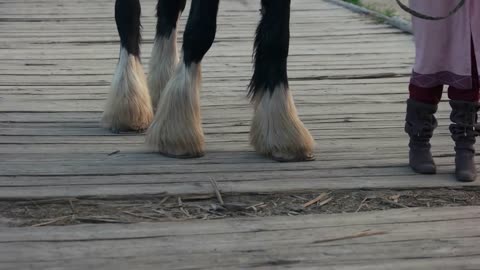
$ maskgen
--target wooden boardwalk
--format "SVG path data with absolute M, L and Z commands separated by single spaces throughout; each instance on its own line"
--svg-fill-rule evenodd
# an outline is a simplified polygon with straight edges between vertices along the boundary
M 251 72 L 252 39 L 259 16 L 258 1 L 222 0 L 217 39 L 203 64 L 202 114 L 207 143 L 207 156 L 189 161 L 169 159 L 148 151 L 143 144 L 144 136 L 140 134 L 112 134 L 100 127 L 99 122 L 118 55 L 118 39 L 113 18 L 113 1 L 15 0 L 0 0 L 0 200 L 26 200 L 42 198 L 115 196 L 130 197 L 166 193 L 178 195 L 212 193 L 210 179 L 215 179 L 223 193 L 295 192 L 317 190 L 393 188 L 391 189 L 477 186 L 479 182 L 468 184 L 456 182 L 453 176 L 453 146 L 448 133 L 448 105 L 442 102 L 439 114 L 440 125 L 433 141 L 435 156 L 440 173 L 432 177 L 415 175 L 407 168 L 407 137 L 403 131 L 407 86 L 414 53 L 410 35 L 321 0 L 293 0 L 291 48 L 289 62 L 290 83 L 301 117 L 317 141 L 316 162 L 280 164 L 257 156 L 248 144 L 248 132 L 252 109 L 245 96 Z M 4 228 L 0 223 L 0 269 L 360 269 L 480 269 L 479 234 L 480 209 L 476 207 L 427 210 L 412 209 L 353 214 L 238 219 L 123 225 L 88 225 L 47 228 Z M 143 61 L 147 69 L 155 29 L 154 0 L 143 0 Z M 183 15 L 180 30 L 186 23 Z
M 324 215 L 296 217 L 286 222 L 284 217 L 240 219 L 232 220 L 140 224 L 132 225 L 87 225 L 51 228 L 15 229 L 0 232 L 0 270 L 34 269 L 72 269 L 79 270 L 90 269 L 121 270 L 140 269 L 144 270 L 173 269 L 296 269 L 329 270 L 333 269 L 352 270 L 427 270 L 480 269 L 479 239 L 480 210 L 477 206 L 458 209 L 426 210 L 393 210 L 388 212 L 341 215 Z
M 317 141 L 317 162 L 281 164 L 256 156 L 247 142 L 252 109 L 245 96 L 251 72 L 252 38 L 259 15 L 257 1 L 222 1 L 217 40 L 205 60 L 202 99 L 202 111 L 207 143 L 207 156 L 194 160 L 174 160 L 150 152 L 145 148 L 143 135 L 133 134 L 114 135 L 98 126 L 118 54 L 118 39 L 113 18 L 113 1 L 98 1 L 94 4 L 81 1 L 43 0 L 32 3 L 26 0 L 0 0 L 0 7 L 0 176 L 0 199 L 75 196 L 137 195 L 168 192 L 174 194 L 211 192 L 209 178 L 214 178 L 225 192 L 268 192 L 319 189 L 388 188 L 459 186 L 453 176 L 453 144 L 448 135 L 447 104 L 442 104 L 439 116 L 440 126 L 433 141 L 434 150 L 440 173 L 435 176 L 417 176 L 407 168 L 407 137 L 403 131 L 403 124 L 408 77 L 414 52 L 410 36 L 331 4 L 316 0 L 298 0 L 293 2 L 291 55 L 289 59 L 289 74 L 299 112 Z M 148 63 L 155 28 L 154 1 L 143 1 L 144 44 L 143 51 L 144 63 Z M 180 29 L 184 26 L 185 14 Z

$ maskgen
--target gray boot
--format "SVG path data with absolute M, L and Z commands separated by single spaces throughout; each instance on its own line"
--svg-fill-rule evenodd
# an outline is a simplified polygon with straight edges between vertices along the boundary
M 455 158 L 456 172 L 456 177 L 458 181 L 467 182 L 471 182 L 476 180 L 477 173 L 474 159 L 475 153 L 474 145 L 480 129 L 477 123 L 478 118 L 477 113 L 480 106 L 478 102 L 468 102 L 451 100 L 450 103 L 452 110 L 450 118 L 453 123 L 450 126 L 450 130 L 452 138 L 455 142 L 455 150 L 456 154 Z
M 407 111 L 405 129 L 406 133 L 410 136 L 409 148 L 410 146 L 409 157 L 409 166 L 416 172 L 422 174 L 436 174 L 436 167 L 430 151 L 431 147 L 430 140 L 433 135 L 433 131 L 437 126 L 437 121 L 434 115 L 438 107 L 437 105 L 428 104 L 416 101 L 412 99 L 407 99 Z

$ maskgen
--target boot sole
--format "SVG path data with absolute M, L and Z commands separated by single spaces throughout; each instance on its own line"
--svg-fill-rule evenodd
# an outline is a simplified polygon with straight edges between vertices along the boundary
M 410 167 L 415 173 L 427 175 L 432 175 L 436 174 L 436 169 L 428 170 L 423 170 L 417 169 L 411 166 Z
M 476 176 L 471 176 L 463 175 L 460 173 L 456 172 L 455 175 L 456 175 L 456 179 L 460 182 L 472 182 L 476 181 L 477 176 L 475 175 Z

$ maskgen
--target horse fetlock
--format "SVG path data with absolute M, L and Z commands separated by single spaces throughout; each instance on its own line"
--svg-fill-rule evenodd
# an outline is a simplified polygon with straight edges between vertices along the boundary
M 289 89 L 283 85 L 279 85 L 271 94 L 267 91 L 262 95 L 254 98 L 255 111 L 250 132 L 250 141 L 257 152 L 278 161 L 308 161 L 314 159 L 313 153 L 315 143 L 310 133 L 301 121 L 298 116 L 292 96 Z

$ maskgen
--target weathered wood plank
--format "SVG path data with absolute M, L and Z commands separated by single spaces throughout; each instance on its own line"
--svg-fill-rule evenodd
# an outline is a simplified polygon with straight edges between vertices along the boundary
M 96 268 L 109 269 L 156 269 L 160 268 L 171 269 L 372 269 L 479 269 L 480 259 L 478 252 L 480 211 L 478 207 L 395 210 L 357 214 L 317 215 L 298 217 L 251 218 L 214 221 L 197 221 L 124 225 L 85 225 L 54 228 L 19 228 L 0 231 L 0 266 L 4 269 L 42 269 L 51 268 L 74 269 Z
M 252 108 L 245 95 L 251 73 L 253 37 L 259 17 L 258 1 L 222 0 L 217 39 L 205 60 L 203 68 L 202 113 L 208 152 L 204 158 L 195 160 L 173 160 L 151 153 L 144 147 L 142 134 L 111 134 L 98 124 L 118 55 L 118 39 L 113 18 L 113 1 L 9 0 L 0 0 L 0 112 L 0 199 L 51 197 L 55 196 L 132 195 L 168 192 L 176 194 L 211 192 L 209 177 L 215 178 L 224 192 L 282 192 L 318 189 L 389 188 L 461 186 L 465 184 L 455 182 L 452 175 L 452 143 L 448 134 L 448 104 L 442 103 L 438 117 L 440 125 L 432 144 L 440 173 L 436 176 L 416 176 L 406 167 L 407 139 L 402 130 L 408 79 L 414 54 L 410 35 L 319 0 L 294 0 L 292 6 L 292 38 L 289 61 L 290 83 L 300 115 L 317 141 L 317 161 L 303 164 L 279 164 L 256 155 L 248 144 L 248 134 Z M 143 1 L 143 61 L 146 71 L 155 30 L 154 1 Z M 180 43 L 188 9 L 180 20 Z

